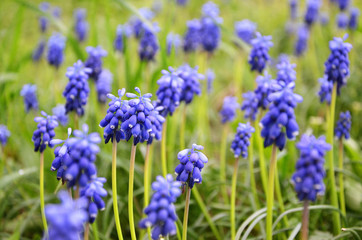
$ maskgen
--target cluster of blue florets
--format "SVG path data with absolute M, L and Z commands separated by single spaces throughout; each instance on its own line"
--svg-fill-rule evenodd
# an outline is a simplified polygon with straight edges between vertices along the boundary
M 236 111 L 239 107 L 239 105 L 236 97 L 228 96 L 227 95 L 224 99 L 222 108 L 220 111 L 221 120 L 224 125 L 226 122 L 230 122 L 234 120 L 236 115 Z
M 0 143 L 3 147 L 4 146 L 7 144 L 8 138 L 9 138 L 11 133 L 10 132 L 6 126 L 4 125 L 0 125 Z
M 89 46 L 85 48 L 88 54 L 88 58 L 85 62 L 85 67 L 91 69 L 91 71 L 92 72 L 88 73 L 89 77 L 95 81 L 99 80 L 98 79 L 99 74 L 102 72 L 103 63 L 102 58 L 106 56 L 107 55 L 107 51 L 105 51 L 101 46 L 93 47 Z
M 23 96 L 25 108 L 26 112 L 29 112 L 31 110 L 38 110 L 38 102 L 36 94 L 37 87 L 35 86 L 37 85 L 27 84 L 23 86 L 21 92 L 20 91 L 21 96 Z
M 320 98 L 320 102 L 325 102 L 329 105 L 331 101 L 331 97 L 333 88 L 333 83 L 332 81 L 328 81 L 327 76 L 323 76 L 325 77 L 319 79 L 320 86 L 320 90 L 318 93 Z
M 247 119 L 251 119 L 249 120 L 253 121 L 257 118 L 256 117 L 258 110 L 258 105 L 259 103 L 257 94 L 256 94 L 252 91 L 250 91 L 245 93 L 241 96 L 243 96 L 243 100 L 241 108 L 241 110 L 245 112 L 244 117 Z
M 187 104 L 191 103 L 195 95 L 200 95 L 201 93 L 201 88 L 199 80 L 205 79 L 204 78 L 203 74 L 198 73 L 198 67 L 193 68 L 188 65 L 189 64 L 184 64 L 177 69 L 178 75 L 183 81 L 182 88 L 182 92 L 180 101 L 184 101 Z
M 201 29 L 201 25 L 200 20 L 196 19 L 194 19 L 187 22 L 187 30 L 184 36 L 183 43 L 183 48 L 186 53 L 196 51 L 200 44 L 201 40 L 200 34 L 199 33 Z
M 270 36 L 263 36 L 259 33 L 257 31 L 256 36 L 256 38 L 252 39 L 251 44 L 252 44 L 252 48 L 251 53 L 250 53 L 248 62 L 249 62 L 252 71 L 257 71 L 260 73 L 263 71 L 266 66 L 267 63 L 270 59 L 269 52 L 268 54 L 269 48 L 273 46 L 273 44 L 271 41 L 272 37 Z
M 320 0 L 308 0 L 307 3 L 307 7 L 306 12 L 304 18 L 305 23 L 309 26 L 310 26 L 315 22 L 317 21 L 318 17 L 318 15 L 321 4 Z
M 247 43 L 250 44 L 252 39 L 255 37 L 255 34 L 257 26 L 255 23 L 247 19 L 237 22 L 236 21 L 234 26 L 236 35 L 242 40 Z
M 240 157 L 247 158 L 248 154 L 248 147 L 250 144 L 251 133 L 255 132 L 255 129 L 251 126 L 249 122 L 245 123 L 247 124 L 239 123 L 239 124 L 233 141 L 231 145 L 231 150 L 233 151 L 234 155 L 235 158 Z
M 118 25 L 114 42 L 114 49 L 119 52 L 123 53 L 125 50 L 125 39 L 131 36 L 132 32 L 131 27 L 127 24 L 123 24 L 125 25 Z
M 81 42 L 85 41 L 88 35 L 88 30 L 89 28 L 88 23 L 86 20 L 86 10 L 84 9 L 78 9 L 74 12 L 74 16 L 75 22 L 74 29 L 77 39 Z
M 54 116 L 48 115 L 44 112 L 42 110 L 41 114 L 45 117 L 36 117 L 35 116 L 34 121 L 38 123 L 37 128 L 34 132 L 32 138 L 33 143 L 34 141 L 34 150 L 35 152 L 39 151 L 41 154 L 46 148 L 48 145 L 51 149 L 54 145 L 51 142 L 55 135 L 55 131 L 54 130 L 58 125 L 57 118 Z
M 143 28 L 142 36 L 140 40 L 138 52 L 141 60 L 146 62 L 153 61 L 159 48 L 159 45 L 156 34 L 157 33 L 159 29 L 156 23 L 151 27 L 145 25 Z
M 48 62 L 49 64 L 55 66 L 57 69 L 63 63 L 64 57 L 65 41 L 65 37 L 58 33 L 54 33 L 49 39 L 48 44 L 48 51 L 47 56 Z
M 350 137 L 350 131 L 352 122 L 351 121 L 351 115 L 349 111 L 345 111 L 347 112 L 341 112 L 339 118 L 339 119 L 337 122 L 335 130 L 335 136 L 339 139 L 346 138 L 344 139 L 349 139 Z
M 111 92 L 112 90 L 113 74 L 107 69 L 103 69 L 101 73 L 99 74 L 98 79 L 96 83 L 96 88 L 97 92 L 98 100 L 100 103 L 106 103 L 107 99 L 107 94 Z

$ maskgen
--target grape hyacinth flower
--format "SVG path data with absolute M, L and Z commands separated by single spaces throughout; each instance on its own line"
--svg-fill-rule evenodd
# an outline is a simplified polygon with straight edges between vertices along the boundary
M 343 11 L 348 8 L 349 4 L 350 4 L 350 0 L 339 0 L 337 1 L 339 9 L 342 11 Z
M 283 82 L 278 82 L 277 84 L 273 84 L 272 89 L 273 93 L 269 94 L 269 99 L 271 103 L 269 110 L 263 118 L 260 123 L 261 127 L 262 127 L 261 136 L 265 138 L 264 143 L 264 148 L 274 144 L 281 150 L 284 148 L 286 142 L 286 138 L 293 140 L 297 136 L 299 132 L 299 128 L 295 118 L 294 109 L 297 105 L 299 103 L 303 101 L 302 97 L 294 93 L 293 91 L 295 84 L 294 82 L 287 84 Z
M 181 194 L 181 188 L 180 190 L 181 183 L 178 181 L 173 181 L 173 178 L 171 174 L 168 174 L 165 178 L 161 176 L 157 176 L 156 181 L 152 183 L 152 188 L 154 192 L 152 196 L 150 204 L 144 209 L 144 213 L 148 216 L 139 222 L 139 227 L 142 228 L 152 227 L 152 239 L 156 240 L 169 235 L 171 236 L 176 234 L 176 227 L 175 223 L 177 219 L 177 217 L 174 204 L 176 200 Z
M 338 28 L 342 29 L 346 29 L 348 26 L 349 19 L 347 15 L 348 14 L 341 12 L 343 13 L 339 13 L 337 16 L 337 24 Z
M 292 64 L 288 61 L 284 61 L 280 63 L 276 65 L 276 67 L 278 71 L 277 74 L 276 81 L 282 81 L 289 85 L 290 82 L 294 82 L 296 79 L 296 72 L 295 70 L 296 64 Z
M 203 80 L 204 78 L 203 74 L 198 73 L 198 67 L 193 68 L 188 65 L 189 64 L 184 64 L 177 69 L 178 76 L 183 80 L 182 91 L 180 101 L 184 101 L 186 104 L 190 104 L 192 101 L 194 97 L 194 95 L 200 95 L 201 93 L 201 89 L 199 80 Z
M 298 31 L 297 32 L 297 40 L 295 44 L 295 54 L 296 56 L 300 56 L 306 51 L 309 38 L 309 34 L 310 35 L 308 27 L 303 25 L 304 26 L 299 27 Z
M 109 70 L 105 69 L 103 69 L 101 73 L 100 73 L 98 77 L 98 81 L 96 83 L 96 88 L 98 97 L 98 101 L 101 103 L 106 103 L 107 99 L 107 94 L 111 92 L 112 90 L 113 75 Z
M 154 105 L 154 109 L 151 111 L 150 112 L 148 119 L 149 119 L 152 125 L 152 130 L 150 133 L 149 140 L 148 138 L 147 143 L 148 145 L 152 144 L 153 140 L 153 139 L 160 140 L 161 140 L 162 136 L 163 123 L 165 122 L 165 118 L 159 113 L 163 110 L 163 107 L 161 106 L 155 106 L 156 102 L 152 105 Z
M 240 38 L 240 39 L 249 44 L 251 44 L 251 40 L 255 37 L 255 34 L 257 26 L 256 23 L 253 22 L 247 19 L 240 21 L 234 23 L 235 34 Z
M 85 67 L 81 60 L 78 60 L 72 67 L 68 67 L 66 74 L 66 76 L 70 79 L 62 95 L 66 98 L 66 102 L 65 106 L 67 115 L 70 111 L 74 111 L 78 116 L 84 116 L 84 106 L 86 105 L 89 93 L 88 78 L 88 74 L 90 74 L 92 70 L 89 68 Z
M 290 14 L 290 16 L 292 20 L 296 20 L 297 16 L 297 12 L 298 8 L 297 10 L 298 4 L 298 0 L 289 0 Z
M 61 191 L 58 195 L 59 199 L 61 200 L 61 204 L 51 204 L 46 206 L 46 218 L 49 224 L 49 232 L 44 234 L 45 240 L 79 240 L 83 231 L 83 226 L 89 217 L 84 209 L 86 205 L 86 199 L 82 198 L 73 201 L 66 191 Z
M 58 105 L 52 109 L 52 111 L 53 115 L 57 117 L 58 122 L 63 126 L 66 126 L 68 123 L 68 117 L 66 113 L 66 109 L 64 105 Z
M 132 29 L 132 31 L 134 35 L 137 39 L 141 38 L 144 31 L 145 24 L 143 22 L 140 18 L 136 16 L 132 16 L 129 22 Z M 154 18 L 155 15 L 154 14 L 150 9 L 146 8 L 140 8 L 138 11 L 141 16 L 147 20 L 150 21 Z
M 61 16 L 61 8 L 56 6 L 53 8 L 52 14 L 54 17 L 59 19 Z
M 33 143 L 34 141 L 34 150 L 35 152 L 39 151 L 41 153 L 45 150 L 47 145 L 51 148 L 54 146 L 51 142 L 51 141 L 55 135 L 54 128 L 58 126 L 57 118 L 54 116 L 48 115 L 43 111 L 40 113 L 45 117 L 36 117 L 35 116 L 34 121 L 38 123 L 37 128 L 34 132 L 32 138 Z
M 348 26 L 351 30 L 356 30 L 357 28 L 358 23 L 358 19 L 360 12 L 358 8 L 354 7 L 355 8 L 351 8 L 350 12 L 350 16 Z
M 331 102 L 331 98 L 333 87 L 333 82 L 329 81 L 328 82 L 327 76 L 323 76 L 325 77 L 319 79 L 320 87 L 320 91 L 318 92 L 319 98 L 320 96 L 320 101 L 321 103 L 326 102 L 329 106 Z
M 61 65 L 64 59 L 65 38 L 65 37 L 58 33 L 55 33 L 49 38 L 48 45 L 47 59 L 49 64 L 55 66 L 57 69 Z
M 256 38 L 255 38 L 251 41 L 252 47 L 251 53 L 250 53 L 248 62 L 251 66 L 251 71 L 257 70 L 260 74 L 264 69 L 265 68 L 267 63 L 270 59 L 269 52 L 268 54 L 269 48 L 273 46 L 273 44 L 271 41 L 272 37 L 270 36 L 263 36 L 259 33 L 257 31 L 256 36 Z
M 239 106 L 238 102 L 236 97 L 228 96 L 227 95 L 224 99 L 222 108 L 220 112 L 220 115 L 222 119 L 222 123 L 225 124 L 226 122 L 230 122 L 234 120 L 236 115 L 236 111 Z
M 343 139 L 341 138 L 348 139 L 350 138 L 351 120 L 351 115 L 349 111 L 345 111 L 347 112 L 341 112 L 340 115 L 339 119 L 337 122 L 335 130 L 335 136 L 339 139 Z
M 236 158 L 240 157 L 247 158 L 248 154 L 248 146 L 250 145 L 250 141 L 249 140 L 251 136 L 251 133 L 255 132 L 255 129 L 251 126 L 249 122 L 245 124 L 239 123 L 235 137 L 231 145 L 231 149 L 234 153 L 234 157 Z
M 75 22 L 74 29 L 77 39 L 81 42 L 85 41 L 88 35 L 88 30 L 89 28 L 88 23 L 86 20 L 86 9 L 84 9 L 78 8 L 74 13 L 74 18 Z
M 300 157 L 296 164 L 296 171 L 292 177 L 292 183 L 294 184 L 295 190 L 300 201 L 306 200 L 315 201 L 318 195 L 323 195 L 325 190 L 325 186 L 323 180 L 326 174 L 324 168 L 324 157 L 327 151 L 331 149 L 330 145 L 325 142 L 325 137 L 323 136 L 316 138 L 313 135 L 309 136 L 304 134 L 301 139 L 297 146 L 300 151 Z
M 204 167 L 204 164 L 208 162 L 208 158 L 200 151 L 204 149 L 202 145 L 193 144 L 191 149 L 185 149 L 179 152 L 177 157 L 180 162 L 180 164 L 175 168 L 175 172 L 177 176 L 176 180 L 181 182 L 182 184 L 187 186 L 192 189 L 195 183 L 202 184 L 202 179 L 201 172 Z
M 322 26 L 326 26 L 329 22 L 329 16 L 327 12 L 322 12 L 320 15 L 319 20 Z
M 254 92 L 256 96 L 258 104 L 257 108 L 261 108 L 262 110 L 266 110 L 270 102 L 268 98 L 271 92 L 272 92 L 271 87 L 274 80 L 272 80 L 272 76 L 266 71 L 265 70 L 264 75 L 260 75 L 256 78 L 257 86 L 257 87 Z M 251 111 L 253 112 L 256 110 L 255 109 Z M 281 64 L 283 64 L 284 61 L 280 63 Z M 253 99 L 253 96 L 250 98 Z
M 40 29 L 42 33 L 45 33 L 48 27 L 49 23 L 49 22 L 48 18 L 44 16 L 40 16 L 39 19 L 39 23 Z M 49 10 L 50 6 L 51 5 L 47 2 L 42 2 L 39 6 L 40 11 L 45 13 L 46 12 Z
M 6 126 L 4 125 L 0 125 L 0 143 L 3 147 L 4 146 L 7 144 L 8 138 L 9 138 L 11 133 L 10 132 Z
M 349 63 L 348 54 L 352 47 L 352 45 L 348 43 L 344 42 L 349 35 L 345 35 L 343 39 L 335 37 L 334 39 L 329 42 L 329 46 L 331 53 L 329 57 L 325 63 L 325 73 L 327 76 L 328 81 L 334 82 L 332 83 L 337 85 L 337 93 L 340 94 L 340 88 L 345 85 L 347 81 L 347 77 L 349 76 Z
M 125 42 L 124 44 L 125 39 L 130 37 L 132 33 L 131 27 L 127 24 L 123 24 L 125 25 L 118 25 L 117 27 L 116 36 L 114 42 L 114 49 L 119 52 L 122 53 L 125 51 Z
M 171 32 L 171 33 L 168 34 L 166 40 L 167 50 L 167 54 L 170 55 L 173 47 L 174 50 L 176 54 L 177 53 L 181 45 L 181 39 L 179 35 Z
M 38 102 L 36 94 L 37 88 L 38 87 L 34 84 L 35 85 L 29 84 L 25 84 L 22 88 L 20 94 L 23 98 L 25 107 L 25 111 L 28 112 L 31 110 L 38 110 Z
M 206 73 L 207 85 L 207 92 L 210 94 L 212 92 L 213 88 L 213 83 L 215 78 L 215 74 L 213 70 L 211 69 L 207 69 Z
M 85 48 L 88 54 L 88 58 L 85 62 L 85 67 L 91 69 L 91 72 L 87 75 L 89 75 L 89 78 L 91 78 L 95 81 L 99 80 L 98 79 L 99 74 L 102 72 L 103 61 L 102 60 L 103 57 L 107 56 L 107 51 L 103 49 L 102 48 L 101 46 L 93 47 L 89 46 Z
M 307 25 L 309 27 L 317 20 L 319 11 L 321 4 L 320 0 L 308 0 L 307 3 L 307 7 L 306 12 L 304 17 L 304 21 Z
M 184 84 L 183 79 L 181 79 L 176 71 L 171 67 L 169 67 L 169 71 L 165 70 L 161 71 L 163 75 L 157 82 L 159 87 L 156 93 L 158 99 L 157 102 L 157 106 L 162 106 L 163 110 L 160 112 L 163 117 L 165 117 L 168 115 L 172 115 L 176 108 L 179 106 L 181 99 L 183 84 Z
M 200 20 L 196 19 L 194 19 L 187 22 L 187 30 L 184 36 L 183 43 L 183 48 L 185 53 L 193 52 L 197 50 L 200 44 L 201 40 L 200 32 L 201 30 L 201 24 Z
M 38 44 L 36 48 L 33 51 L 32 55 L 32 59 L 34 62 L 38 62 L 41 58 L 43 55 L 45 48 L 46 42 L 42 39 L 41 39 Z
M 93 223 L 97 217 L 98 211 L 102 211 L 105 210 L 105 204 L 102 198 L 103 196 L 103 198 L 107 196 L 107 191 L 103 188 L 103 184 L 107 181 L 106 178 L 102 178 L 98 177 L 99 178 L 92 179 L 85 187 L 81 189 L 80 193 L 80 197 L 85 199 L 87 200 L 87 204 L 85 208 L 88 214 L 88 221 L 89 223 Z
M 217 24 L 221 24 L 223 20 L 222 19 L 219 15 L 219 9 L 217 5 L 212 2 L 208 2 L 203 5 L 202 10 L 201 26 L 200 33 L 201 43 L 203 47 L 204 50 L 210 53 L 212 53 L 218 46 L 221 39 L 221 33 L 220 28 Z
M 249 119 L 252 121 L 254 121 L 256 120 L 256 116 L 258 111 L 258 107 L 259 101 L 257 94 L 254 93 L 256 92 L 250 91 L 248 92 L 243 94 L 243 100 L 241 108 L 242 111 L 245 111 L 244 118 Z
M 145 62 L 153 61 L 157 52 L 159 49 L 159 44 L 157 39 L 156 34 L 159 30 L 159 28 L 156 23 L 152 28 L 151 28 L 147 26 L 144 26 L 144 31 L 141 38 L 138 51 L 141 61 L 147 61 Z

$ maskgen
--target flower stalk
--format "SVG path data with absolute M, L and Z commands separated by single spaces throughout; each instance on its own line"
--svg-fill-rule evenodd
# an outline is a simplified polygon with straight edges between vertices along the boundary
M 267 197 L 267 209 L 266 230 L 266 234 L 267 240 L 272 240 L 272 231 L 273 213 L 274 193 L 274 182 L 275 176 L 276 160 L 277 148 L 275 144 L 273 144 L 272 149 L 272 153 L 270 165 L 269 170 L 268 189 L 266 199 Z
M 237 177 L 238 171 L 238 167 L 239 159 L 238 157 L 235 159 L 234 168 L 232 179 L 232 183 L 231 198 L 230 216 L 231 228 L 231 239 L 235 239 L 235 234 L 236 230 L 235 223 L 235 211 L 236 193 Z
M 136 145 L 134 144 L 132 144 L 131 155 L 130 161 L 129 178 L 129 185 L 128 200 L 128 204 L 129 222 L 130 226 L 131 238 L 132 240 L 136 240 L 137 239 L 136 237 L 134 221 L 133 208 L 133 198 L 134 178 L 134 173 L 135 161 L 136 149 Z
M 225 204 L 229 203 L 228 202 L 228 196 L 226 188 L 226 152 L 227 144 L 228 126 L 225 124 L 224 123 L 222 134 L 220 150 L 220 172 L 219 177 L 220 175 L 220 181 L 222 184 L 222 196 Z
M 304 204 L 302 216 L 302 223 L 301 236 L 301 240 L 308 240 L 309 222 L 309 202 L 308 200 L 304 200 Z
M 39 174 L 40 180 L 40 203 L 42 219 L 44 231 L 47 235 L 47 229 L 48 229 L 45 215 L 44 204 L 44 152 L 41 152 L 40 155 L 40 176 Z
M 262 112 L 260 112 L 258 122 L 257 120 L 257 124 L 255 124 L 257 145 L 258 145 L 259 157 L 259 162 L 261 177 L 264 193 L 267 193 L 267 177 L 265 159 L 264 154 L 264 150 L 262 138 L 260 132 L 261 131 L 260 128 L 259 124 L 260 120 L 262 117 Z
M 166 154 L 166 146 L 167 128 L 167 119 L 166 117 L 162 131 L 161 148 L 161 158 L 162 170 L 162 174 L 165 178 L 167 174 Z
M 191 189 L 188 185 L 187 187 L 186 194 L 186 199 L 184 212 L 183 225 L 183 229 L 182 240 L 187 240 L 187 233 L 188 221 L 189 207 L 190 201 Z
M 344 186 L 343 167 L 343 141 L 342 137 L 339 141 L 339 149 L 338 153 L 339 159 L 338 164 L 339 162 L 339 168 L 340 172 L 339 174 L 339 178 L 340 198 L 340 208 L 343 215 L 346 216 L 345 200 L 344 193 Z
M 144 179 L 144 209 L 149 203 L 149 197 L 150 185 L 152 169 L 152 144 L 147 144 L 145 159 L 145 163 L 144 170 L 145 174 Z M 148 238 L 151 239 L 151 229 L 149 226 L 147 229 L 148 234 Z

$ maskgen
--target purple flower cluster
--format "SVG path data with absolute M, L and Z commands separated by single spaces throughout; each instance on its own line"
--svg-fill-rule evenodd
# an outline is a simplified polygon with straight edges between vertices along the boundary
M 296 79 L 296 71 L 294 70 L 296 66 L 296 64 L 292 64 L 288 61 L 282 61 L 281 63 L 277 64 L 277 71 L 278 69 L 276 80 L 278 81 L 282 81 L 286 84 L 288 84 L 295 81 Z
M 54 66 L 57 68 L 61 65 L 64 59 L 65 38 L 65 37 L 58 33 L 54 33 L 49 39 L 48 42 L 48 46 L 47 59 L 49 64 Z
M 318 19 L 318 15 L 321 4 L 321 1 L 319 0 L 308 0 L 307 3 L 307 7 L 306 12 L 304 18 L 305 23 L 309 26 L 310 26 Z
M 176 235 L 176 227 L 175 223 L 177 219 L 177 217 L 174 204 L 176 200 L 181 194 L 180 185 L 182 184 L 178 181 L 173 181 L 173 178 L 171 174 L 168 174 L 165 179 L 161 176 L 157 176 L 156 181 L 152 183 L 152 188 L 154 191 L 150 203 L 144 210 L 144 213 L 148 216 L 139 222 L 139 227 L 142 228 L 152 227 L 152 239 L 156 240 L 169 235 Z
M 270 59 L 269 52 L 268 54 L 269 48 L 273 46 L 273 44 L 271 41 L 272 37 L 270 36 L 263 36 L 259 33 L 257 31 L 256 36 L 256 38 L 252 39 L 251 44 L 252 44 L 252 48 L 251 52 L 249 56 L 249 60 L 248 61 L 251 67 L 251 71 L 257 70 L 260 74 L 264 69 L 265 68 L 267 63 Z
M 254 92 L 256 94 L 257 102 L 258 100 L 258 105 L 257 107 L 262 109 L 265 110 L 266 110 L 270 102 L 268 98 L 269 94 L 272 92 L 271 88 L 274 81 L 272 78 L 272 76 L 266 71 L 265 70 L 264 75 L 260 75 L 256 78 L 257 86 L 257 87 Z M 284 63 L 279 63 L 282 64 Z
M 183 43 L 183 48 L 186 53 L 191 52 L 193 52 L 197 50 L 201 42 L 200 29 L 201 31 L 201 24 L 200 20 L 196 19 L 194 19 L 187 22 L 187 30 L 184 36 Z
M 132 29 L 132 31 L 134 35 L 137 39 L 141 38 L 142 35 L 144 30 L 145 25 L 142 20 L 138 17 L 136 16 L 132 16 L 129 22 Z M 138 11 L 141 16 L 145 19 L 149 21 L 151 21 L 154 17 L 155 16 L 153 12 L 150 9 L 146 8 L 140 8 Z
M 348 25 L 350 29 L 355 30 L 357 29 L 358 21 L 358 19 L 360 12 L 358 8 L 351 8 L 350 12 L 350 16 L 349 20 Z
M 44 16 L 40 16 L 38 20 L 39 20 L 39 26 L 42 33 L 45 33 L 48 27 L 49 23 L 49 22 L 48 18 Z M 42 2 L 41 4 L 40 2 L 39 9 L 40 11 L 45 13 L 45 12 L 49 11 L 50 7 L 50 4 L 47 2 Z
M 66 126 L 68 123 L 68 117 L 66 113 L 66 109 L 64 105 L 58 105 L 52 109 L 52 111 L 53 115 L 57 117 L 58 122 L 63 126 Z
M 89 46 L 85 48 L 88 54 L 88 58 L 85 62 L 85 67 L 91 69 L 91 71 L 88 75 L 90 76 L 88 77 L 92 79 L 95 81 L 99 80 L 98 79 L 99 74 L 102 72 L 103 63 L 102 58 L 106 56 L 107 56 L 107 51 L 105 51 L 101 46 L 93 47 Z
M 43 111 L 40 113 L 45 117 L 36 117 L 35 116 L 34 121 L 38 123 L 37 128 L 34 132 L 32 138 L 33 143 L 34 141 L 34 150 L 35 152 L 39 151 L 41 153 L 45 151 L 47 144 L 51 149 L 54 145 L 51 141 L 55 135 L 54 128 L 58 126 L 57 118 L 54 116 L 48 115 Z
M 234 157 L 237 158 L 241 156 L 246 159 L 248 155 L 248 147 L 250 144 L 251 133 L 255 132 L 255 129 L 251 126 L 249 122 L 245 123 L 247 124 L 239 123 L 239 124 L 233 141 L 231 145 L 231 149 L 234 153 Z
M 295 54 L 296 56 L 300 56 L 306 51 L 309 38 L 310 32 L 309 34 L 309 30 L 307 26 L 301 25 L 303 26 L 300 26 L 297 32 L 297 40 L 295 46 Z
M 204 147 L 200 145 L 193 144 L 191 149 L 185 149 L 179 152 L 177 157 L 180 162 L 180 164 L 175 168 L 175 172 L 177 176 L 176 180 L 182 182 L 182 184 L 187 185 L 192 189 L 195 183 L 202 184 L 202 179 L 201 172 L 204 166 L 204 164 L 208 162 L 208 158 L 200 151 L 204 149 Z
M 335 130 L 335 135 L 338 139 L 342 139 L 343 138 L 348 139 L 350 138 L 351 120 L 351 115 L 349 111 L 345 111 L 347 112 L 341 112 L 339 118 L 339 119 L 337 122 Z
M 327 76 L 323 76 L 325 77 L 319 79 L 320 86 L 320 90 L 318 93 L 320 98 L 320 102 L 323 103 L 324 101 L 329 105 L 331 101 L 331 97 L 333 88 L 333 82 L 329 81 L 328 82 Z
M 81 42 L 85 41 L 87 37 L 89 28 L 88 23 L 86 20 L 86 10 L 84 9 L 76 9 L 75 13 L 74 11 L 74 16 L 75 22 L 74 29 L 77 39 Z
M 157 52 L 159 49 L 159 44 L 156 35 L 159 29 L 156 23 L 151 29 L 151 27 L 144 25 L 143 30 L 142 36 L 140 40 L 138 52 L 141 61 L 147 61 L 145 62 L 153 61 Z
M 123 24 L 125 25 L 118 25 L 114 42 L 114 49 L 119 52 L 123 53 L 125 50 L 125 39 L 131 36 L 132 32 L 131 27 L 127 24 Z
M 348 27 L 349 19 L 348 15 L 346 13 L 342 12 L 337 15 L 337 24 L 338 28 L 342 29 L 346 29 Z
M 318 195 L 323 195 L 325 191 L 325 186 L 323 180 L 326 174 L 324 168 L 324 157 L 327 151 L 331 149 L 330 145 L 325 142 L 325 137 L 323 136 L 316 138 L 312 135 L 311 136 L 303 135 L 300 141 L 297 145 L 297 147 L 300 151 L 300 157 L 296 164 L 296 171 L 292 177 L 292 181 L 294 185 L 298 197 L 300 201 L 306 200 L 315 201 Z
M 37 86 L 35 85 L 29 84 L 25 84 L 22 88 L 20 95 L 23 96 L 24 103 L 26 112 L 28 112 L 33 109 L 34 110 L 38 110 L 38 102 L 36 94 L 37 88 Z
M 38 62 L 42 57 L 45 49 L 46 43 L 43 39 L 41 39 L 38 44 L 36 48 L 33 51 L 32 55 L 32 59 L 34 62 Z
M 0 125 L 0 143 L 3 147 L 4 146 L 7 144 L 8 139 L 10 136 L 10 132 L 6 126 L 4 125 Z
M 180 36 L 171 32 L 167 35 L 166 40 L 167 54 L 170 55 L 172 51 L 173 48 L 176 54 L 177 53 L 182 43 L 181 40 Z
M 180 101 L 183 101 L 187 104 L 191 103 L 194 97 L 194 95 L 200 95 L 201 93 L 201 88 L 199 80 L 205 79 L 204 78 L 203 74 L 198 73 L 198 67 L 193 68 L 188 65 L 189 64 L 184 64 L 177 69 L 177 73 L 179 77 L 183 80 L 182 89 L 182 91 Z
M 99 75 L 96 84 L 96 88 L 98 97 L 98 101 L 101 103 L 106 103 L 107 99 L 107 94 L 111 92 L 112 90 L 113 75 L 109 70 L 105 69 L 103 69 Z
M 219 9 L 217 5 L 212 2 L 208 2 L 203 5 L 202 9 L 202 13 L 203 15 L 200 22 L 201 22 L 200 36 L 201 42 L 202 45 L 204 50 L 211 53 L 212 52 L 217 48 L 221 39 L 221 32 L 220 28 L 218 24 L 222 23 L 222 18 L 219 17 Z
M 252 91 L 250 91 L 243 94 L 243 100 L 241 108 L 242 111 L 245 111 L 244 117 L 253 121 L 257 118 L 256 117 L 258 111 L 258 107 L 259 101 L 258 97 L 256 93 Z
M 251 41 L 255 36 L 256 29 L 257 27 L 256 23 L 253 22 L 247 19 L 240 21 L 234 23 L 235 34 L 240 38 L 240 39 L 249 44 L 251 43 Z
M 239 106 L 238 102 L 236 97 L 228 96 L 227 95 L 224 99 L 222 108 L 220 112 L 220 115 L 222 119 L 222 123 L 225 124 L 226 122 L 230 122 L 234 120 L 236 115 L 236 111 Z

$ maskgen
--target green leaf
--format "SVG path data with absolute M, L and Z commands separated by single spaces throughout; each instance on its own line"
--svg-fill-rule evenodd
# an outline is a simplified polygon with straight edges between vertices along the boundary
M 20 170 L 17 172 L 11 173 L 7 175 L 3 176 L 0 182 L 0 189 L 11 186 L 11 183 L 15 181 L 28 176 L 34 173 L 38 170 L 36 167 L 31 167 L 31 168 Z
M 288 239 L 288 240 L 292 240 L 296 239 L 296 237 L 300 230 L 302 225 L 301 223 L 298 223 L 294 229 L 293 230 Z

